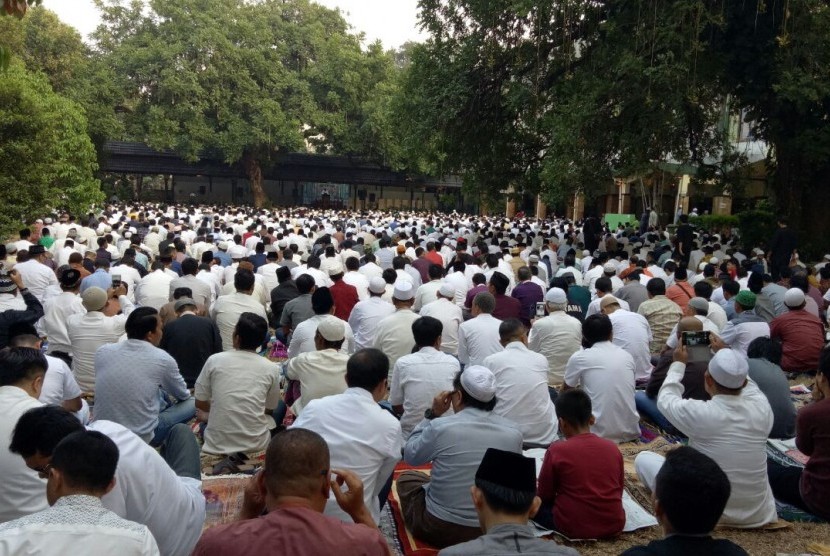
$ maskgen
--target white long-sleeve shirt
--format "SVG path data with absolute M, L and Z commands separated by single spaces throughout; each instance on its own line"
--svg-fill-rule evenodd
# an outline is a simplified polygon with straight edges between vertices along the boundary
M 441 351 L 453 355 L 458 355 L 458 344 L 459 328 L 463 320 L 462 310 L 459 306 L 445 298 L 441 298 L 422 307 L 420 313 L 421 317 L 427 316 L 435 318 L 443 324 L 442 333 Z
M 459 361 L 466 365 L 481 365 L 486 357 L 502 350 L 500 342 L 499 328 L 501 321 L 490 314 L 482 313 L 476 317 L 466 321 L 459 327 Z
M 751 528 L 758 527 L 777 520 L 775 503 L 767 476 L 766 442 L 773 423 L 773 414 L 768 400 L 753 381 L 749 380 L 739 395 L 716 395 L 709 401 L 682 399 L 684 388 L 681 382 L 685 372 L 685 364 L 676 362 L 671 365 L 658 395 L 657 405 L 661 413 L 678 429 L 689 437 L 689 445 L 715 460 L 727 475 L 731 484 L 731 495 L 720 521 L 722 525 Z
M 555 311 L 549 315 L 536 321 L 530 331 L 528 342 L 528 347 L 532 350 L 545 356 L 548 362 L 548 385 L 553 387 L 561 385 L 564 379 L 565 366 L 572 355 L 581 349 L 582 333 L 582 325 L 580 321 L 563 311 Z
M 371 297 L 364 301 L 359 301 L 354 307 L 349 317 L 348 322 L 353 331 L 355 344 L 355 350 L 373 347 L 375 337 L 378 331 L 377 325 L 381 320 L 395 312 L 395 306 L 379 297 Z

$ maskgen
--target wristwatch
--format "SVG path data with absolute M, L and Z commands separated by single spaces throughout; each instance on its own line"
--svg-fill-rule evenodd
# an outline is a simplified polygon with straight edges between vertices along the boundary
M 432 419 L 437 417 L 437 416 L 432 409 L 433 408 L 429 408 L 425 411 L 424 416 L 424 418 L 428 420 L 432 420 Z

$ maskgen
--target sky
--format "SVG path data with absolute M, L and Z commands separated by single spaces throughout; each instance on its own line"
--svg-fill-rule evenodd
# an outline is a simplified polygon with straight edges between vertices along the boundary
M 396 48 L 407 41 L 422 41 L 426 36 L 417 29 L 417 0 L 315 0 L 320 4 L 332 8 L 339 8 L 356 32 L 364 32 L 368 43 L 380 38 L 386 49 Z M 44 0 L 43 5 L 57 14 L 66 23 L 75 27 L 85 37 L 95 29 L 101 19 L 92 0 Z

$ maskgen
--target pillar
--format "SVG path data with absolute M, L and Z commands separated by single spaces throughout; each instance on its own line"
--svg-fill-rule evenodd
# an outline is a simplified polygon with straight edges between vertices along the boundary
M 506 202 L 505 213 L 507 218 L 513 218 L 516 213 L 516 203 L 513 197 L 514 190 L 512 186 L 506 191 Z
M 575 193 L 573 200 L 573 205 L 571 217 L 572 220 L 579 220 L 583 218 L 585 210 L 585 200 L 584 195 L 580 193 Z
M 545 219 L 547 216 L 547 205 L 542 200 L 541 196 L 537 194 L 536 199 L 536 204 L 535 215 L 537 219 Z
M 676 201 L 674 214 L 676 215 L 678 208 L 682 209 L 683 214 L 689 214 L 689 185 L 691 176 L 685 173 L 681 178 L 678 187 L 678 192 Z M 674 215 L 672 215 L 672 220 L 674 220 Z
M 713 196 L 713 203 L 712 214 L 717 215 L 730 215 L 732 212 L 732 199 L 731 195 L 723 195 L 719 196 Z

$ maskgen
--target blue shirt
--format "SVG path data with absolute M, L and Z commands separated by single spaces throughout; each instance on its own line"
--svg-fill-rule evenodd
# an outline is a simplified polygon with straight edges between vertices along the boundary
M 445 521 L 471 527 L 479 527 L 479 521 L 470 494 L 470 488 L 474 483 L 475 474 L 487 449 L 491 447 L 517 453 L 522 453 L 523 435 L 515 424 L 488 411 L 468 407 L 456 414 L 439 417 L 432 420 L 423 420 L 412 432 L 404 450 L 404 460 L 411 465 L 421 465 L 432 461 L 431 480 L 426 486 L 426 507 L 430 514 Z
M 106 270 L 99 268 L 93 273 L 82 280 L 80 288 L 80 292 L 82 293 L 87 289 L 91 287 L 98 287 L 106 291 L 112 286 L 112 277 Z

